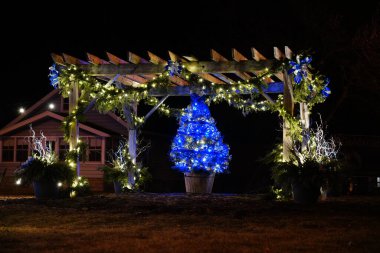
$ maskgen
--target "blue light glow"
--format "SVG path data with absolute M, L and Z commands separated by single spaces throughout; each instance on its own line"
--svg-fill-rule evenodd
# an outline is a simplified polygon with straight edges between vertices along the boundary
M 302 79 L 307 77 L 307 72 L 303 66 L 306 65 L 311 64 L 309 63 L 313 60 L 312 59 L 310 56 L 303 59 L 299 59 L 301 58 L 297 56 L 297 62 L 291 61 L 289 63 L 291 67 L 288 71 L 288 74 L 294 74 L 294 80 L 296 84 L 300 84 L 302 80 Z
M 223 144 L 223 138 L 219 131 L 217 130 L 214 119 L 212 118 L 208 107 L 205 103 L 203 98 L 195 94 L 191 94 L 191 103 L 185 110 L 180 119 L 180 126 L 174 139 L 172 145 L 170 155 L 171 160 L 175 163 L 174 167 L 182 172 L 198 172 L 202 171 L 220 173 L 225 172 L 228 168 L 230 158 L 228 145 Z
M 166 67 L 165 65 L 165 70 L 168 71 L 170 76 L 179 75 L 181 74 L 183 68 L 181 62 L 180 62 L 169 60 L 167 63 Z
M 57 71 L 56 69 L 56 65 L 54 64 L 50 67 L 49 68 L 50 71 L 49 76 L 50 82 L 52 86 L 56 89 L 58 85 L 59 81 L 58 77 L 59 75 L 58 69 Z

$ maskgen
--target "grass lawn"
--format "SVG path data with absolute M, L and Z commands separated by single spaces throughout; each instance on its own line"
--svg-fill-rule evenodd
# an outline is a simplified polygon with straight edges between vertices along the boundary
M 262 200 L 256 195 L 225 195 L 221 194 L 203 195 L 169 194 L 138 194 L 125 194 L 117 198 L 114 194 L 98 195 L 83 198 L 54 200 L 39 202 L 30 197 L 18 198 L 0 196 L 0 252 L 166 252 L 289 252 L 380 252 L 380 196 L 347 196 L 329 199 L 312 206 L 305 206 L 289 202 L 281 202 Z

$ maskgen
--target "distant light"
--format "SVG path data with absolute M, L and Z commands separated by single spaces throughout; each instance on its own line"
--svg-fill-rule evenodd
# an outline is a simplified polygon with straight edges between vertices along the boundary
M 16 185 L 21 185 L 22 180 L 20 179 L 22 178 L 18 179 L 16 182 Z
M 62 185 L 62 182 L 58 182 L 57 185 L 58 187 L 62 187 L 63 183 Z
M 50 110 L 51 108 L 51 110 L 55 108 L 55 105 L 52 103 L 51 102 L 48 106 Z
M 21 113 L 21 114 L 25 112 L 25 109 L 22 107 L 19 108 L 19 113 Z

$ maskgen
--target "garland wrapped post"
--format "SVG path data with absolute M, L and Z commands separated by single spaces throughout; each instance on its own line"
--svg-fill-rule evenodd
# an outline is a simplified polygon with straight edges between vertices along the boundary
M 324 102 L 330 93 L 330 89 L 328 87 L 329 79 L 319 74 L 312 74 L 310 64 L 313 59 L 309 56 L 304 56 L 301 54 L 296 56 L 295 61 L 289 60 L 287 67 L 283 72 L 284 78 L 284 108 L 288 116 L 284 117 L 283 150 L 283 161 L 289 161 L 290 150 L 294 142 L 300 141 L 301 145 L 301 149 L 305 151 L 308 141 L 308 132 L 310 125 L 310 116 L 312 107 L 318 103 Z M 299 115 L 296 119 L 294 116 L 294 111 L 295 103 L 299 103 Z M 291 130 L 293 124 L 297 122 L 297 130 Z M 286 56 L 290 59 L 292 56 L 290 53 Z
M 78 149 L 77 148 L 77 147 L 79 140 L 79 130 L 78 119 L 74 116 L 72 124 L 70 126 L 70 130 L 69 147 L 70 151 Z M 72 86 L 72 90 L 69 95 L 69 111 L 75 114 L 76 110 L 78 110 L 78 104 L 79 92 L 78 85 L 75 80 L 72 80 L 73 84 Z M 75 167 L 78 178 L 80 175 L 80 167 L 79 156 L 77 156 L 74 163 L 76 164 L 71 166 Z

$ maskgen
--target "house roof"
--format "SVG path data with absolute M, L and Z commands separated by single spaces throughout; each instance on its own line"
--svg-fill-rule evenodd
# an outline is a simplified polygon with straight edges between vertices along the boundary
M 41 99 L 37 102 L 31 106 L 23 113 L 18 116 L 1 129 L 0 130 L 0 136 L 4 130 L 9 129 L 15 125 L 24 121 L 21 121 L 34 111 L 41 107 L 43 105 L 56 95 L 58 95 L 59 91 L 58 89 L 54 89 Z M 112 112 L 105 113 L 117 122 L 124 127 L 128 128 L 128 123 L 126 122 L 114 113 Z M 35 117 L 39 119 L 41 119 L 36 116 L 45 115 L 56 115 L 52 118 L 56 117 L 55 118 L 62 121 L 63 120 L 59 119 L 64 117 L 50 111 L 46 111 L 52 113 L 50 114 L 44 114 L 42 113 L 34 116 L 33 119 L 36 120 Z M 96 128 L 85 125 L 83 126 L 88 127 L 95 130 L 97 129 Z M 97 131 L 104 133 L 106 132 L 99 130 L 98 130 Z
M 7 126 L 0 130 L 0 135 L 3 135 L 19 128 L 29 124 L 36 121 L 40 120 L 44 118 L 52 118 L 60 121 L 64 121 L 64 117 L 50 111 L 46 111 L 44 112 L 34 116 L 27 119 L 11 125 L 8 124 Z M 110 135 L 109 134 L 91 127 L 81 123 L 79 123 L 79 128 L 92 133 L 99 136 L 106 137 L 110 137 Z
M 21 114 L 6 125 L 4 128 L 6 128 L 18 122 L 24 118 L 32 112 L 37 109 L 42 105 L 45 103 L 55 95 L 58 94 L 59 90 L 57 88 L 49 93 L 44 97 L 30 107 L 23 113 Z

